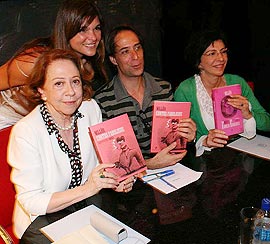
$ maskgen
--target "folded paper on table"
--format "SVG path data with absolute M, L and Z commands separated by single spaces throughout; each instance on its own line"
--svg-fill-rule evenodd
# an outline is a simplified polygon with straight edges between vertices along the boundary
M 245 152 L 254 156 L 255 156 L 268 160 L 270 160 L 270 138 L 263 136 L 257 134 L 254 138 L 250 139 L 245 139 L 247 138 L 242 137 L 234 141 L 227 145 L 229 147 L 240 151 Z
M 104 226 L 110 222 L 114 222 L 115 224 L 114 231 L 119 234 L 119 231 L 121 231 L 120 235 L 118 235 L 119 241 L 122 239 L 121 244 L 132 244 L 138 243 L 145 244 L 151 241 L 150 239 L 144 236 L 113 217 L 100 209 L 94 205 L 91 205 L 87 207 L 73 213 L 59 220 L 40 229 L 42 233 L 57 244 L 90 244 L 94 244 L 96 243 L 101 244 L 106 243 L 113 244 L 117 243 L 112 240 L 111 237 L 105 235 L 107 232 L 106 228 L 100 231 L 93 226 L 90 222 L 91 216 L 97 214 L 97 213 L 102 215 L 102 219 L 105 220 Z M 122 229 L 126 230 L 126 238 L 125 238 L 125 233 Z
M 111 220 L 105 217 L 105 216 L 98 212 L 94 212 L 90 217 L 90 222 L 93 227 L 100 232 L 104 234 L 104 235 L 108 237 L 116 243 L 118 243 L 126 238 L 127 238 L 127 232 L 125 228 L 123 228 L 123 226 L 118 224 Z
M 150 185 L 159 191 L 165 194 L 166 194 L 170 193 L 187 185 L 198 180 L 201 176 L 203 172 L 198 172 L 191 169 L 179 163 L 177 163 L 177 164 L 160 169 L 151 170 L 147 170 L 147 174 L 143 177 L 141 179 L 146 183 Z M 165 172 L 163 171 L 169 172 L 173 171 L 174 173 L 173 174 L 169 173 L 168 176 L 166 176 L 162 178 L 158 178 L 159 173 Z

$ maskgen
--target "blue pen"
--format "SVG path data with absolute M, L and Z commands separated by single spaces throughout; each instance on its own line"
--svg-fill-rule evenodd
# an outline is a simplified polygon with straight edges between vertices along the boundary
M 147 183 L 153 180 L 159 179 L 161 180 L 171 187 L 175 188 L 173 189 L 179 189 L 173 185 L 166 180 L 165 181 L 164 177 L 169 176 L 175 173 L 174 170 L 166 170 L 164 171 L 158 172 L 150 174 L 143 176 L 143 178 L 150 177 L 148 176 L 152 176 L 154 175 L 155 177 L 148 180 L 145 180 L 144 183 Z
M 162 175 L 169 173 L 174 174 L 174 170 L 165 170 L 163 171 L 150 174 L 148 174 L 142 177 L 144 178 L 155 175 L 155 176 Z

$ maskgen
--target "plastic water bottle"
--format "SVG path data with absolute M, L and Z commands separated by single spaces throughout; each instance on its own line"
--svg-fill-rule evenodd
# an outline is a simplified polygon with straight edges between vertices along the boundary
M 257 212 L 255 221 L 254 222 L 253 244 L 270 244 L 270 199 L 268 198 L 263 198 L 262 200 L 261 209 Z

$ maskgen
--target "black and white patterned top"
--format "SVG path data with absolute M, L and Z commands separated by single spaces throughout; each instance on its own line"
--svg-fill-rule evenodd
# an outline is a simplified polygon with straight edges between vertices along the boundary
M 79 141 L 78 132 L 77 120 L 78 118 L 82 118 L 84 116 L 77 110 L 74 114 L 74 120 L 73 139 L 73 150 L 69 149 L 68 145 L 65 143 L 56 126 L 54 121 L 51 116 L 47 108 L 46 103 L 43 103 L 40 107 L 40 111 L 48 131 L 49 135 L 51 135 L 55 132 L 56 139 L 58 140 L 58 143 L 62 151 L 67 154 L 70 160 L 70 164 L 72 172 L 72 177 L 71 181 L 69 185 L 69 189 L 73 188 L 80 185 L 82 180 L 83 170 L 83 166 L 81 160 L 81 154 Z

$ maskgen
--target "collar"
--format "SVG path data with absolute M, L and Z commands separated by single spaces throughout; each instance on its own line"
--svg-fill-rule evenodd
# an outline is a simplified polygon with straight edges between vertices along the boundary
M 153 76 L 146 72 L 144 72 L 143 75 L 145 82 L 145 90 L 144 97 L 147 98 L 152 97 L 154 94 L 159 93 L 162 91 L 162 87 L 160 87 L 156 80 Z M 118 102 L 126 98 L 131 97 L 122 83 L 118 75 L 115 75 L 113 79 L 114 89 L 115 97 L 117 102 Z

